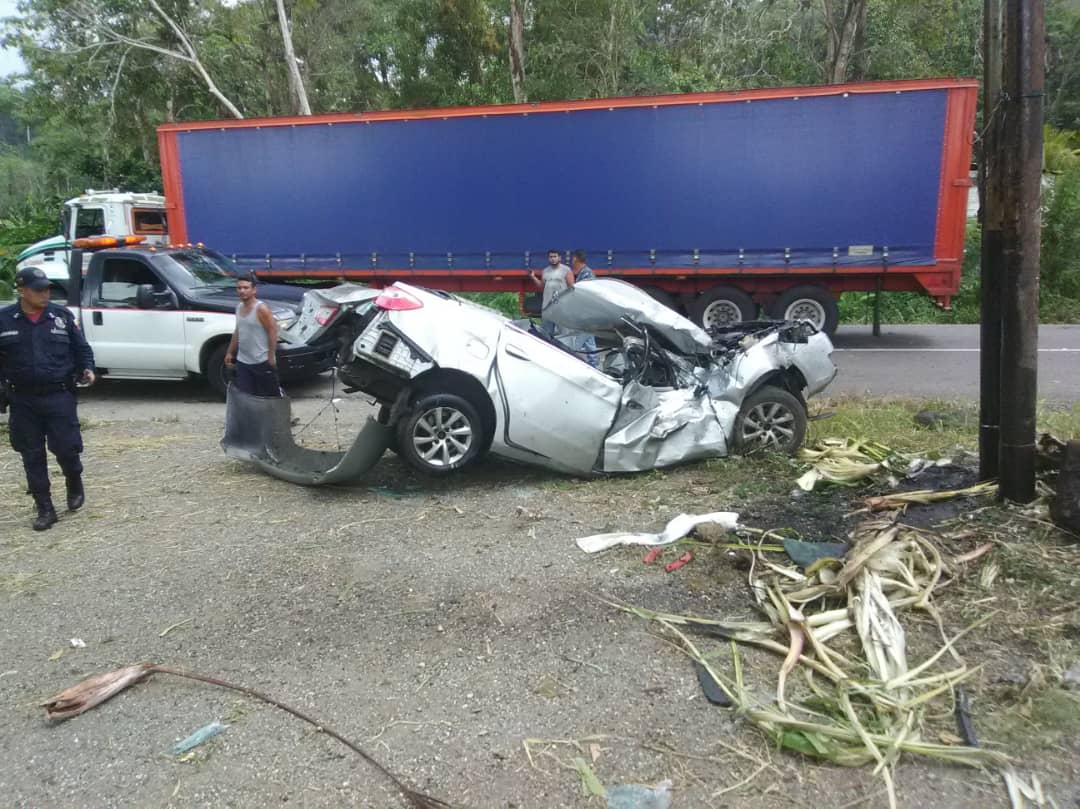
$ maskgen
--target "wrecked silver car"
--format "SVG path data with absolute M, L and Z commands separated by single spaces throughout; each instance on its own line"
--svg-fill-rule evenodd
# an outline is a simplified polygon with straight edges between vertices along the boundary
M 304 341 L 339 340 L 337 371 L 348 392 L 364 392 L 383 406 L 349 451 L 323 454 L 294 446 L 289 430 L 289 400 L 261 400 L 230 391 L 224 447 L 229 454 L 256 461 L 268 471 L 297 482 L 316 483 L 362 473 L 387 446 L 417 470 L 436 475 L 453 473 L 488 453 L 573 474 L 639 471 L 764 447 L 791 453 L 802 444 L 807 421 L 806 398 L 823 390 L 835 375 L 829 338 L 807 322 L 750 322 L 708 333 L 630 284 L 611 279 L 598 279 L 572 286 L 554 299 L 543 314 L 565 335 L 588 333 L 597 336 L 598 369 L 526 320 L 511 320 L 494 311 L 449 294 L 398 283 L 379 291 L 353 285 L 308 291 L 293 332 Z M 253 430 L 252 419 L 277 427 Z

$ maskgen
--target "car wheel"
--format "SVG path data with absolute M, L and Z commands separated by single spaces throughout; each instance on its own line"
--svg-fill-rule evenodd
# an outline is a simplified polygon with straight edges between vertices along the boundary
M 399 420 L 397 428 L 397 451 L 408 463 L 419 471 L 431 475 L 445 475 L 465 467 L 479 455 L 483 440 L 483 426 L 477 410 L 468 400 L 454 394 L 427 394 L 417 400 L 408 415 Z
M 748 294 L 734 287 L 715 287 L 700 294 L 689 306 L 690 318 L 705 329 L 730 326 L 740 322 L 754 320 L 757 316 L 757 305 Z
M 736 418 L 733 444 L 736 452 L 742 454 L 765 450 L 793 454 L 803 443 L 807 425 L 807 415 L 805 405 L 795 396 L 786 390 L 773 386 L 764 386 L 745 400 Z
M 819 330 L 831 335 L 836 331 L 839 319 L 839 310 L 836 298 L 824 288 L 812 285 L 804 285 L 788 289 L 777 297 L 771 308 L 773 316 L 782 320 L 808 320 Z
M 205 372 L 206 380 L 212 390 L 224 400 L 227 394 L 228 382 L 227 370 L 224 361 L 228 346 L 226 342 L 211 350 L 207 360 Z

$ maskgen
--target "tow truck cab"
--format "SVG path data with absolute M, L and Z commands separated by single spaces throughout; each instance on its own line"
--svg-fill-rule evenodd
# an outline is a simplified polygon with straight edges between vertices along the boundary
M 69 259 L 72 244 L 75 240 L 106 236 L 140 236 L 146 244 L 165 245 L 169 240 L 164 196 L 154 192 L 146 193 L 121 192 L 117 189 L 105 190 L 88 189 L 85 193 L 64 202 L 60 218 L 60 233 L 27 246 L 17 257 L 17 268 L 40 267 L 52 281 L 54 298 L 58 303 L 66 297 Z M 83 261 L 88 261 L 90 254 L 86 254 Z

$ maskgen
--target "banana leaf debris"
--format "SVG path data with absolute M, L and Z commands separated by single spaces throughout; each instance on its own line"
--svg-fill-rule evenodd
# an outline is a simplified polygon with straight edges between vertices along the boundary
M 852 534 L 852 546 L 843 559 L 821 557 L 801 571 L 796 566 L 779 564 L 757 550 L 747 581 L 752 605 L 764 620 L 743 622 L 664 613 L 609 601 L 612 606 L 650 621 L 694 662 L 703 688 L 714 693 L 713 703 L 726 702 L 782 749 L 846 766 L 870 765 L 883 778 L 891 806 L 897 805 L 891 771 L 904 753 L 977 767 L 1005 767 L 1008 760 L 1003 754 L 971 745 L 940 744 L 923 738 L 924 713 L 932 699 L 954 696 L 957 686 L 980 669 L 963 662 L 955 648 L 962 636 L 993 618 L 992 612 L 950 638 L 932 597 L 944 578 L 950 575 L 950 565 L 932 533 L 901 525 L 889 517 L 874 517 L 863 522 Z M 775 698 L 764 703 L 745 680 L 742 645 L 765 649 L 783 659 L 776 676 Z M 915 611 L 928 615 L 941 630 L 942 641 L 937 651 L 921 660 L 910 660 L 902 616 Z M 728 646 L 709 649 L 704 642 L 720 639 Z

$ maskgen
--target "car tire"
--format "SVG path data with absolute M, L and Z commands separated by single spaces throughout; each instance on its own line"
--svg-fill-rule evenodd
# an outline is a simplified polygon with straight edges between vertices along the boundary
M 689 313 L 692 320 L 706 330 L 715 327 L 722 327 L 734 325 L 740 322 L 754 320 L 757 316 L 758 306 L 747 293 L 734 287 L 721 286 L 712 288 L 701 293 L 689 306 Z
M 773 451 L 790 455 L 795 453 L 803 444 L 807 426 L 807 414 L 805 404 L 789 391 L 775 386 L 768 385 L 759 389 L 744 401 L 736 417 L 733 447 L 737 454 L 747 454 L 758 451 Z
M 210 387 L 223 401 L 226 397 L 229 383 L 228 372 L 224 360 L 228 347 L 228 343 L 223 343 L 211 350 L 206 363 L 205 374 L 206 381 Z
M 477 458 L 484 443 L 484 428 L 477 409 L 465 398 L 452 394 L 422 394 L 413 404 L 408 414 L 398 421 L 396 433 L 398 454 L 417 471 L 432 476 L 448 475 L 464 468 Z
M 813 285 L 801 285 L 786 290 L 777 297 L 771 308 L 772 316 L 780 320 L 809 320 L 819 330 L 831 336 L 836 331 L 839 320 L 839 309 L 837 299 L 826 289 Z

